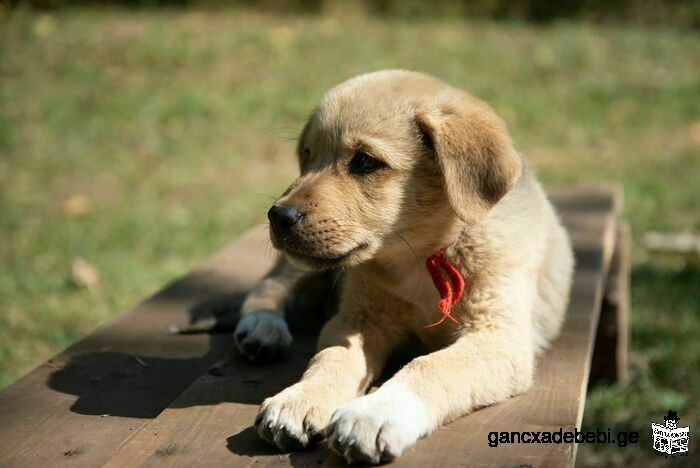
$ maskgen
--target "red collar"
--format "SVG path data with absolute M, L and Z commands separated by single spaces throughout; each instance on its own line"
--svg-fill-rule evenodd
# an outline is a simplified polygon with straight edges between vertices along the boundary
M 437 326 L 448 318 L 455 323 L 460 323 L 451 315 L 451 310 L 463 294 L 465 287 L 465 281 L 458 269 L 446 260 L 441 250 L 428 257 L 426 261 L 426 267 L 436 288 L 440 294 L 440 300 L 438 304 L 438 308 L 443 315 L 441 319 L 434 323 L 425 326 L 425 328 Z M 443 269 L 449 280 L 443 276 Z

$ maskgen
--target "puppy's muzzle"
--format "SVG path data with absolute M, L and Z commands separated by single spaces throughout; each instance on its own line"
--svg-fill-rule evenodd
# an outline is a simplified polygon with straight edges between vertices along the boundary
M 292 230 L 299 222 L 303 218 L 303 214 L 294 205 L 273 205 L 268 212 L 268 217 L 272 230 L 277 238 L 285 241 L 290 237 Z
M 358 252 L 366 249 L 368 243 L 351 237 L 352 232 L 345 233 L 337 228 L 338 222 L 331 218 L 315 219 L 312 211 L 302 212 L 295 204 L 286 204 L 274 205 L 268 212 L 271 240 L 274 247 L 311 268 L 320 269 L 338 266 L 342 262 L 356 257 Z

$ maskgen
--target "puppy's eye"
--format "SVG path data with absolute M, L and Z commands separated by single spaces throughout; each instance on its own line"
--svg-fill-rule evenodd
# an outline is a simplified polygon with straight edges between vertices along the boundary
M 354 155 L 348 166 L 349 171 L 353 174 L 359 175 L 363 175 L 371 173 L 385 166 L 383 162 L 375 158 L 364 152 L 360 151 Z
M 310 150 L 309 148 L 304 148 L 302 151 L 302 156 L 304 159 L 308 159 L 310 156 L 311 151 Z

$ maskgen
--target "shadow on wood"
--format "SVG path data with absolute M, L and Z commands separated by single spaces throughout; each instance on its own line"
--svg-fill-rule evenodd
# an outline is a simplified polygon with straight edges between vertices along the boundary
M 320 274 L 306 280 L 301 286 L 306 294 L 295 296 L 295 301 L 287 306 L 287 315 L 295 337 L 292 357 L 270 365 L 252 364 L 234 351 L 232 332 L 239 318 L 239 309 L 245 293 L 221 293 L 227 290 L 226 278 L 209 275 L 191 275 L 174 284 L 149 301 L 149 307 L 161 306 L 167 308 L 169 303 L 184 301 L 192 304 L 192 297 L 201 297 L 203 292 L 207 297 L 188 308 L 187 324 L 171 323 L 184 333 L 171 333 L 168 327 L 162 328 L 157 336 L 149 336 L 144 343 L 136 343 L 139 337 L 120 337 L 120 351 L 112 350 L 116 331 L 112 330 L 108 340 L 102 344 L 96 339 L 92 344 L 101 351 L 80 353 L 71 356 L 67 363 L 51 373 L 47 383 L 52 389 L 78 397 L 70 409 L 78 414 L 119 416 L 135 418 L 154 418 L 181 394 L 193 380 L 205 373 L 209 379 L 221 379 L 223 388 L 206 399 L 197 401 L 199 405 L 216 404 L 226 401 L 248 404 L 260 404 L 262 399 L 292 383 L 300 376 L 315 347 L 315 339 L 322 325 L 335 308 L 337 291 L 329 290 L 328 274 Z M 163 345 L 166 340 L 176 346 L 178 339 L 187 339 L 186 335 L 200 335 L 199 339 L 207 342 L 202 355 L 180 357 L 177 350 Z M 124 342 L 133 344 L 133 352 L 124 352 Z M 265 383 L 275 381 L 272 386 Z

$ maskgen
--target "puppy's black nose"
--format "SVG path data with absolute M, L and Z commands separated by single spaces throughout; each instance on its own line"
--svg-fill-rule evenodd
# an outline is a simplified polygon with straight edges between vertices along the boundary
M 273 205 L 268 212 L 268 218 L 274 230 L 281 232 L 290 230 L 303 216 L 294 205 Z

